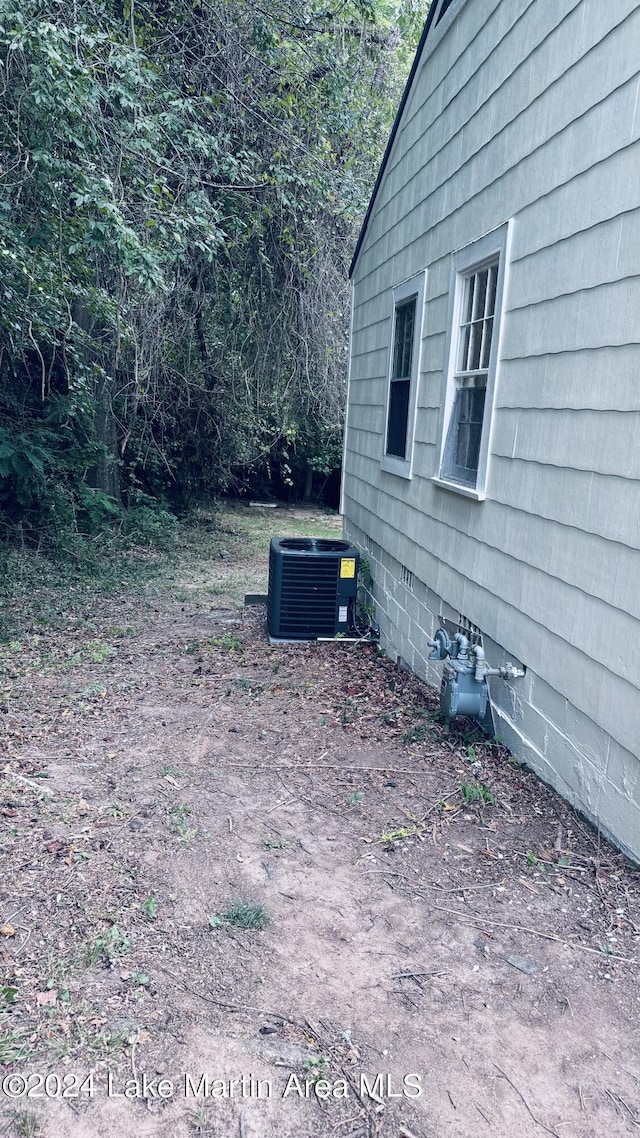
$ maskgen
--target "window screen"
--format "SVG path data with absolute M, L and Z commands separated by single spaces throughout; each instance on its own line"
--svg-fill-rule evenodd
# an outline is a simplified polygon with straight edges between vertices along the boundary
M 444 453 L 443 473 L 445 477 L 472 487 L 476 484 L 484 419 L 486 391 L 494 322 L 499 261 L 495 261 L 462 278 L 462 317 L 458 330 L 454 400 Z
M 392 366 L 391 370 L 386 444 L 386 454 L 406 459 L 411 380 L 413 362 L 416 312 L 416 297 L 412 297 L 396 307 L 395 314 Z

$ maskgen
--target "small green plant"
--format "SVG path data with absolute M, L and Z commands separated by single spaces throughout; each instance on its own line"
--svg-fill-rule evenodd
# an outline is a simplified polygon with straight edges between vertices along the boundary
M 353 719 L 353 715 L 351 714 L 353 706 L 353 701 L 351 697 L 347 696 L 344 700 L 341 711 L 341 725 L 345 728 Z
M 107 965 L 111 965 L 121 956 L 128 952 L 130 945 L 129 939 L 124 932 L 115 923 L 103 934 L 87 944 L 85 951 L 85 962 L 90 966 L 100 961 Z
M 613 955 L 613 949 L 611 945 L 606 943 L 598 945 L 599 950 L 602 954 L 607 955 Z
M 268 839 L 264 839 L 264 847 L 268 850 L 275 850 L 288 848 L 289 842 L 283 839 Z
M 128 814 L 128 809 L 116 799 L 113 804 L 104 810 L 105 815 L 118 819 L 124 818 Z
M 190 1124 L 195 1134 L 200 1135 L 213 1135 L 214 1132 L 210 1129 L 209 1122 L 209 1115 L 207 1109 L 208 1104 L 204 1102 L 196 1109 L 192 1109 L 187 1112 Z
M 403 732 L 402 741 L 409 744 L 423 742 L 433 737 L 433 730 L 430 725 L 423 723 L 419 723 L 408 728 Z
M 418 830 L 417 826 L 414 824 L 405 827 L 401 827 L 395 830 L 387 832 L 382 834 L 380 840 L 384 844 L 403 840 L 417 834 Z
M 210 928 L 220 928 L 225 922 L 239 928 L 263 930 L 270 921 L 263 905 L 246 903 L 236 900 L 229 902 L 224 912 L 209 917 Z
M 152 896 L 148 896 L 142 904 L 142 909 L 149 920 L 154 920 L 157 915 L 159 906 L 157 900 Z
M 30 1033 L 29 1029 L 18 1027 L 14 1028 L 8 1014 L 0 1012 L 0 1066 L 5 1066 L 25 1060 L 30 1055 L 30 1050 L 27 1044 L 27 1040 Z
M 96 682 L 87 685 L 83 688 L 82 688 L 78 694 L 82 698 L 96 698 L 105 697 L 107 690 L 104 683 Z
M 364 793 L 360 790 L 356 789 L 347 796 L 346 803 L 348 806 L 352 806 L 358 804 L 364 800 Z
M 18 1138 L 34 1138 L 41 1133 L 41 1129 L 37 1117 L 33 1112 L 28 1111 L 18 1114 L 15 1120 L 15 1130 Z
M 495 805 L 495 798 L 491 790 L 486 784 L 474 780 L 470 782 L 462 782 L 460 788 L 463 799 L 466 805 L 480 802 L 491 805 Z
M 321 1055 L 310 1055 L 303 1061 L 302 1066 L 306 1073 L 307 1082 L 314 1083 L 321 1079 L 325 1078 L 329 1071 L 330 1065 L 330 1058 L 323 1054 Z
M 186 803 L 179 803 L 169 807 L 169 815 L 174 829 L 180 841 L 187 842 L 197 835 L 197 828 L 189 825 L 189 818 L 191 814 L 191 809 Z
M 535 853 L 529 851 L 526 856 L 527 865 L 532 866 L 536 865 L 537 859 Z
M 8 983 L 4 983 L 3 985 L 0 985 L 0 1000 L 5 1004 L 14 1004 L 18 988 Z
M 381 713 L 380 717 L 383 723 L 390 726 L 394 725 L 397 721 L 398 715 L 398 711 L 388 711 Z
M 164 764 L 161 768 L 160 773 L 160 777 L 165 777 L 169 776 L 175 778 L 182 777 L 183 772 L 179 769 L 170 764 Z
M 96 640 L 91 640 L 83 643 L 83 650 L 90 661 L 96 663 L 104 663 L 114 651 L 109 645 Z
M 477 761 L 477 757 L 476 752 L 474 746 L 467 746 L 467 758 L 470 763 L 473 763 Z
M 231 651 L 239 653 L 243 653 L 243 645 L 241 639 L 237 636 L 230 633 L 226 633 L 222 635 L 223 636 L 211 638 L 208 643 L 211 647 L 219 647 Z

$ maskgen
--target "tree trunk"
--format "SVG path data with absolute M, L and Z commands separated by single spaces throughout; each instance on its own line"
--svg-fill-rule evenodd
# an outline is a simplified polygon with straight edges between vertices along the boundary
M 308 466 L 306 472 L 306 477 L 303 498 L 304 501 L 308 501 L 311 497 L 313 486 L 313 476 L 314 472 L 312 468 Z

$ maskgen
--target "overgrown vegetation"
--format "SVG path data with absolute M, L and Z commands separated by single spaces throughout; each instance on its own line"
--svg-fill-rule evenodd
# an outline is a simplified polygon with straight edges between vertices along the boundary
M 0 9 L 0 272 L 0 519 L 3 535 L 49 550 L 75 551 L 72 538 L 113 526 L 152 542 L 163 539 L 172 511 L 232 485 L 294 486 L 301 494 L 339 463 L 347 342 L 347 263 L 425 12 L 426 0 L 349 0 L 337 9 L 314 0 L 279 0 L 265 7 L 232 0 L 3 0 Z

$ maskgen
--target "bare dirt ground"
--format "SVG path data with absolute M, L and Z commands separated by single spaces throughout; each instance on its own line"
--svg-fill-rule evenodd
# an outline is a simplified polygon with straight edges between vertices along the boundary
M 342 644 L 268 646 L 262 609 L 237 607 L 245 592 L 265 592 L 269 533 L 336 533 L 339 519 L 303 510 L 226 510 L 221 533 L 193 532 L 174 566 L 138 584 L 47 585 L 13 602 L 11 640 L 2 646 L 0 814 L 0 1134 L 60 1138 L 211 1135 L 220 1138 L 434 1138 L 456 1136 L 591 1138 L 637 1133 L 640 1122 L 640 874 L 536 779 L 511 761 L 505 749 L 442 730 L 435 694 L 369 646 Z

